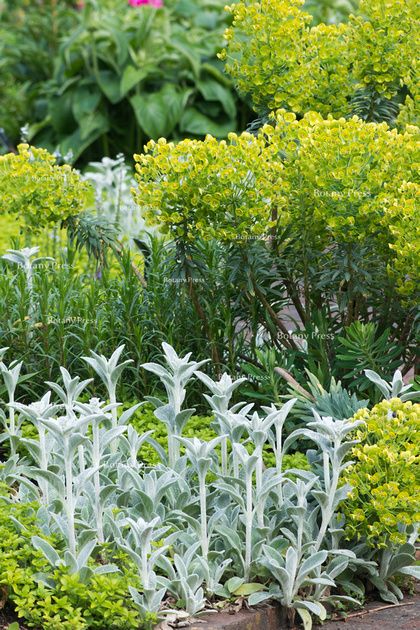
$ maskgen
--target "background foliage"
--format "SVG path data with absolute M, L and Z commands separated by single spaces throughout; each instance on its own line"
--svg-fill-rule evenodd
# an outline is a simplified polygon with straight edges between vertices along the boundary
M 246 124 L 248 112 L 234 92 L 230 81 L 223 73 L 222 64 L 216 58 L 226 20 L 222 2 L 218 0 L 168 0 L 162 10 L 148 6 L 130 7 L 125 0 L 110 2 L 88 0 L 79 11 L 63 3 L 50 0 L 40 5 L 21 1 L 21 5 L 0 9 L 0 30 L 5 33 L 0 70 L 5 82 L 0 123 L 13 142 L 17 139 L 19 126 L 29 122 L 29 140 L 53 150 L 58 147 L 63 154 L 70 152 L 79 163 L 122 152 L 130 157 L 148 138 L 198 136 L 208 133 L 221 137 Z M 13 111 L 8 105 L 22 99 L 26 105 Z

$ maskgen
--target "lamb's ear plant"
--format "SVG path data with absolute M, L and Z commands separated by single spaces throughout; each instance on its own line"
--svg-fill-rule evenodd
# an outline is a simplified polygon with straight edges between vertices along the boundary
M 138 469 L 130 466 L 119 464 L 118 469 L 117 484 L 119 488 L 120 492 L 117 502 L 118 507 L 125 510 L 133 519 L 141 517 L 147 521 L 151 521 L 157 517 L 163 522 L 166 518 L 170 509 L 171 502 L 169 498 L 170 489 L 179 484 L 180 480 L 179 476 L 171 469 L 155 469 L 147 471 L 140 475 Z
M 56 383 L 48 381 L 46 383 L 60 398 L 64 407 L 66 415 L 69 419 L 76 419 L 76 405 L 79 397 L 83 391 L 93 379 L 87 379 L 81 382 L 78 376 L 72 378 L 70 374 L 66 368 L 60 366 L 60 370 L 64 387 L 62 387 Z M 85 457 L 83 441 L 80 441 L 78 446 L 79 466 L 81 473 L 85 467 Z M 82 426 L 86 427 L 87 423 Z
M 252 415 L 247 428 L 248 435 L 251 442 L 255 446 L 254 454 L 257 458 L 256 466 L 255 470 L 256 474 L 256 482 L 255 486 L 256 494 L 260 495 L 262 491 L 263 471 L 263 448 L 269 437 L 269 433 L 275 418 L 272 413 L 262 419 L 256 411 Z M 264 512 L 263 505 L 260 501 L 256 509 L 258 526 L 263 528 L 264 524 Z
M 106 387 L 110 402 L 113 406 L 117 403 L 116 392 L 117 385 L 123 371 L 128 365 L 132 363 L 131 359 L 118 363 L 125 346 L 121 344 L 113 353 L 109 359 L 104 356 L 91 351 L 91 357 L 82 357 L 94 370 L 98 375 Z M 113 407 L 111 412 L 112 414 L 112 425 L 115 429 L 118 424 L 118 415 L 117 408 Z M 113 452 L 117 451 L 115 441 L 112 445 Z
M 212 462 L 212 456 L 217 445 L 224 441 L 226 436 L 219 436 L 208 442 L 201 441 L 197 438 L 190 439 L 178 437 L 175 438 L 186 447 L 187 455 L 191 462 L 197 473 L 199 484 L 200 516 L 201 548 L 203 558 L 206 563 L 208 560 L 209 544 L 209 540 L 207 522 L 207 501 L 206 478 Z
M 130 595 L 143 614 L 159 612 L 163 598 L 166 592 L 166 588 L 160 588 L 155 569 L 159 560 L 168 550 L 168 546 L 164 545 L 153 550 L 152 543 L 161 539 L 166 533 L 168 528 L 158 527 L 161 518 L 157 517 L 148 522 L 141 517 L 136 520 L 129 517 L 113 524 L 117 533 L 117 543 L 130 557 L 135 565 L 142 583 L 142 593 L 133 587 L 129 587 Z M 130 529 L 130 534 L 124 535 L 124 529 L 127 525 Z
M 378 374 L 372 370 L 363 370 L 366 376 L 379 390 L 385 399 L 388 400 L 392 398 L 400 398 L 402 402 L 409 400 L 413 400 L 420 397 L 420 391 L 411 391 L 413 386 L 412 384 L 405 385 L 403 379 L 402 374 L 400 370 L 396 370 L 390 383 L 387 382 Z
M 145 443 L 150 443 L 154 446 L 156 446 L 156 442 L 150 439 L 154 432 L 155 431 L 150 430 L 140 435 L 133 426 L 129 425 L 127 427 L 126 435 L 121 439 L 120 443 L 122 447 L 126 452 L 128 456 L 128 465 L 133 469 L 137 469 L 141 466 L 138 460 L 138 455 L 140 450 Z
M 174 554 L 173 565 L 166 563 L 163 565 L 168 569 L 169 578 L 158 577 L 158 582 L 165 587 L 165 589 L 178 598 L 188 615 L 192 616 L 196 615 L 204 609 L 206 602 L 204 594 L 203 584 L 204 576 L 201 570 L 201 563 L 195 557 L 200 546 L 200 541 L 190 546 L 183 555 L 176 553 Z
M 335 550 L 332 561 L 328 563 L 329 552 L 327 550 L 317 551 L 314 536 L 317 520 L 317 508 L 307 498 L 316 494 L 313 488 L 318 481 L 317 476 L 312 474 L 306 482 L 300 479 L 294 481 L 287 479 L 285 484 L 283 509 L 288 513 L 289 527 L 281 527 L 281 532 L 287 540 L 287 551 L 284 556 L 283 540 L 263 545 L 258 563 L 267 570 L 278 584 L 271 584 L 268 592 L 258 592 L 250 596 L 249 604 L 257 604 L 269 598 L 276 599 L 286 608 L 289 620 L 293 621 L 294 615 L 297 610 L 306 628 L 310 629 L 312 625 L 311 614 L 316 614 L 322 621 L 326 616 L 326 609 L 322 602 L 330 600 L 329 589 L 335 586 L 334 578 L 341 574 L 347 567 L 350 556 L 354 555 L 348 550 Z M 347 601 L 358 603 L 351 598 L 343 597 Z M 323 567 L 327 562 L 327 568 Z
M 50 432 L 55 439 L 57 444 L 61 444 L 63 467 L 63 476 L 50 470 L 33 469 L 32 474 L 36 479 L 45 479 L 50 487 L 50 495 L 54 492 L 62 505 L 66 520 L 56 519 L 57 524 L 60 523 L 61 533 L 64 537 L 69 551 L 75 558 L 77 554 L 76 515 L 76 503 L 77 497 L 83 489 L 83 484 L 91 478 L 95 471 L 91 468 L 80 470 L 79 475 L 75 476 L 75 455 L 80 445 L 86 445 L 88 440 L 83 434 L 88 425 L 100 422 L 104 416 L 97 414 L 93 414 L 76 419 L 74 416 L 62 416 L 56 419 L 39 418 L 39 422 Z
M 0 413 L 0 420 L 4 427 L 4 432 L 0 437 L 0 443 L 5 440 L 8 439 L 10 443 L 10 448 L 12 456 L 16 453 L 17 442 L 20 435 L 20 429 L 19 422 L 16 421 L 15 406 L 15 393 L 20 379 L 20 375 L 23 362 L 12 362 L 8 368 L 1 360 L 0 366 L 0 370 L 9 399 L 7 404 L 8 408 L 8 418 L 4 412 Z M 3 356 L 5 351 L 7 349 L 3 349 Z
M 406 542 L 404 545 L 396 546 L 391 544 L 386 548 L 380 551 L 379 558 L 377 559 L 378 569 L 374 574 L 369 576 L 369 580 L 377 589 L 382 600 L 392 603 L 397 604 L 403 599 L 404 594 L 395 582 L 396 575 L 405 576 L 409 576 L 418 580 L 420 579 L 420 567 L 414 565 L 415 561 L 416 551 L 414 545 Z
M 246 582 L 249 582 L 252 558 L 252 537 L 254 510 L 254 497 L 253 476 L 260 458 L 258 453 L 250 455 L 242 444 L 233 444 L 233 455 L 238 461 L 244 476 L 245 486 L 245 546 L 244 569 L 244 578 Z
M 95 507 L 94 511 L 98 542 L 102 544 L 105 540 L 103 522 L 103 515 L 106 503 L 105 502 L 112 487 L 108 482 L 104 488 L 101 482 L 101 471 L 104 467 L 104 458 L 108 449 L 112 449 L 112 445 L 119 439 L 126 430 L 126 426 L 112 426 L 112 418 L 111 414 L 116 406 L 115 402 L 103 407 L 98 399 L 91 399 L 86 411 L 98 415 L 103 425 L 106 420 L 112 428 L 100 427 L 100 422 L 96 421 L 92 423 L 91 462 L 94 471 L 93 480 L 93 488 L 92 497 Z
M 57 568 L 61 566 L 65 566 L 69 574 L 73 575 L 77 574 L 80 582 L 86 584 L 93 575 L 102 575 L 108 573 L 113 573 L 119 571 L 117 565 L 107 564 L 100 564 L 96 566 L 88 563 L 97 545 L 96 540 L 89 540 L 81 547 L 77 555 L 73 554 L 69 550 L 65 550 L 62 558 L 59 554 L 48 541 L 38 536 L 33 536 L 31 539 L 33 546 L 42 553 L 53 569 Z M 43 582 L 47 587 L 55 587 L 55 582 L 45 574 L 37 573 L 37 580 Z
M 293 612 L 297 611 L 303 622 L 305 630 L 310 630 L 312 626 L 311 614 L 315 614 L 323 621 L 328 613 L 322 603 L 308 598 L 299 597 L 299 592 L 306 587 L 319 583 L 326 587 L 335 586 L 335 582 L 328 576 L 317 577 L 317 571 L 326 560 L 328 555 L 326 551 L 320 551 L 311 555 L 304 562 L 300 563 L 297 550 L 292 546 L 288 547 L 285 557 L 272 546 L 263 545 L 263 555 L 259 562 L 270 572 L 280 587 L 271 588 L 268 593 L 257 593 L 249 598 L 250 603 L 255 604 L 269 598 L 276 599 L 289 611 L 289 619 L 293 621 Z
M 155 416 L 165 424 L 168 432 L 168 457 L 170 467 L 174 468 L 180 456 L 180 443 L 175 438 L 181 436 L 184 426 L 196 409 L 181 410 L 186 394 L 186 385 L 198 370 L 209 361 L 205 360 L 200 362 L 190 361 L 191 352 L 181 358 L 170 345 L 164 342 L 162 346 L 167 367 L 154 363 L 144 363 L 142 367 L 158 376 L 165 388 L 168 398 L 168 405 L 156 398 L 148 398 L 156 407 Z
M 271 421 L 275 429 L 275 440 L 270 440 L 272 446 L 275 454 L 276 462 L 276 468 L 279 475 L 283 472 L 283 430 L 286 419 L 297 401 L 297 398 L 293 398 L 288 401 L 279 409 L 273 404 L 269 407 L 263 406 L 262 409 L 267 415 L 267 421 Z M 281 493 L 281 484 L 279 487 L 279 499 L 282 500 Z
M 233 381 L 229 374 L 223 373 L 219 381 L 215 381 L 199 370 L 196 374 L 199 379 L 205 384 L 212 394 L 212 397 L 204 393 L 204 397 L 209 404 L 214 413 L 222 415 L 227 413 L 233 392 L 244 382 L 248 379 L 244 377 Z M 222 475 L 228 475 L 228 459 L 227 436 L 221 441 L 221 453 Z M 219 432 L 223 433 L 222 428 Z
M 215 427 L 218 433 L 222 435 L 226 434 L 232 447 L 235 443 L 239 443 L 248 426 L 249 422 L 246 414 L 252 409 L 253 405 L 252 403 L 234 411 L 233 408 L 223 412 L 215 411 L 216 418 Z M 225 456 L 222 449 L 222 470 L 226 468 L 226 474 L 231 474 L 233 467 L 233 476 L 237 478 L 239 475 L 239 461 L 237 457 L 232 457 L 232 468 L 227 457 L 227 444 Z
M 47 472 L 53 447 L 51 436 L 47 434 L 45 427 L 39 420 L 39 418 L 53 418 L 59 411 L 62 405 L 55 405 L 50 402 L 51 394 L 49 390 L 39 401 L 26 405 L 19 403 L 15 403 L 15 407 L 22 417 L 33 423 L 37 430 L 38 434 L 38 440 L 34 440 L 29 438 L 20 438 L 19 443 L 25 446 L 35 462 L 39 469 Z M 49 504 L 49 491 L 48 482 L 44 479 L 39 479 L 39 484 L 41 491 L 41 499 L 43 503 Z
M 315 420 L 307 424 L 307 428 L 299 429 L 294 432 L 284 441 L 284 452 L 300 435 L 316 443 L 322 454 L 322 489 L 314 490 L 313 494 L 321 509 L 321 523 L 314 548 L 316 553 L 325 542 L 325 536 L 332 520 L 336 509 L 339 503 L 346 498 L 352 488 L 347 484 L 339 487 L 340 473 L 352 463 L 344 460 L 358 440 L 346 440 L 347 435 L 365 422 L 359 421 L 345 420 L 341 421 L 326 417 L 322 418 L 314 411 Z

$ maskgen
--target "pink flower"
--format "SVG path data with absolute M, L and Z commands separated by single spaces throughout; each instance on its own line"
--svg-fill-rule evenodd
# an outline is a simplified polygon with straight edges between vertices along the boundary
M 130 5 L 133 7 L 139 7 L 137 6 L 147 5 L 151 6 L 155 8 L 159 8 L 163 7 L 163 1 L 161 0 L 128 0 Z

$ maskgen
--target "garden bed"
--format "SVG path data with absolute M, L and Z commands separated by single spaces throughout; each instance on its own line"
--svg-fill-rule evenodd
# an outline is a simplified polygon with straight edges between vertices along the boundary
M 369 602 L 361 611 L 351 613 L 347 618 L 331 620 L 321 625 L 315 625 L 313 630 L 375 630 L 379 627 L 383 630 L 420 630 L 420 587 L 418 583 L 416 591 L 412 596 L 407 596 L 402 604 L 396 605 L 388 605 L 378 601 Z M 286 626 L 282 618 L 282 613 L 279 607 L 269 606 L 256 610 L 245 610 L 238 612 L 225 612 L 201 617 L 199 621 L 188 626 L 189 630 L 286 630 Z M 7 620 L 0 612 L 0 630 L 7 630 L 8 626 L 12 619 Z M 20 626 L 20 630 L 26 630 L 26 626 Z

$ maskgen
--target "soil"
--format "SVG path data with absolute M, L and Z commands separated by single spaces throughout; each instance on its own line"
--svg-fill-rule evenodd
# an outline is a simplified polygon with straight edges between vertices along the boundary
M 400 605 L 389 605 L 383 602 L 369 602 L 362 611 L 350 613 L 346 619 L 339 619 L 327 622 L 321 625 L 315 624 L 312 630 L 420 630 L 420 584 L 418 584 L 414 595 L 407 595 Z M 246 630 L 250 627 L 254 630 L 266 630 L 270 628 L 278 630 L 286 630 L 285 626 L 275 622 L 275 615 L 266 618 L 260 611 L 246 611 L 233 615 L 212 615 L 208 622 L 190 626 L 191 630 Z M 0 630 L 7 630 L 9 624 L 16 621 L 16 617 L 10 613 L 6 606 L 0 613 Z M 20 630 L 30 630 L 25 626 L 20 624 Z
M 418 584 L 414 595 L 410 596 L 406 595 L 400 605 L 390 605 L 383 602 L 372 602 L 366 605 L 363 610 L 349 614 L 346 620 L 329 621 L 321 625 L 314 625 L 314 630 L 420 630 L 420 584 Z

